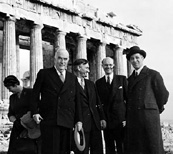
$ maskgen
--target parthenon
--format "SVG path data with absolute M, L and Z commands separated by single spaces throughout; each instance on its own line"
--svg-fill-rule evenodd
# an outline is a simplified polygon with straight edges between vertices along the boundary
M 9 91 L 3 87 L 3 79 L 8 75 L 12 74 L 18 77 L 20 76 L 20 62 L 19 57 L 20 49 L 26 49 L 30 51 L 30 86 L 32 87 L 35 81 L 37 73 L 39 69 L 53 66 L 53 58 L 54 54 L 58 48 L 66 48 L 70 54 L 70 60 L 68 68 L 69 72 L 73 70 L 72 65 L 73 61 L 77 58 L 85 58 L 89 60 L 90 68 L 90 73 L 89 78 L 94 81 L 102 76 L 103 72 L 101 66 L 101 61 L 104 57 L 109 56 L 113 57 L 116 65 L 115 70 L 116 74 L 128 75 L 130 71 L 130 67 L 123 54 L 123 50 L 137 44 L 137 38 L 142 35 L 142 31 L 134 26 L 124 25 L 116 21 L 116 16 L 112 13 L 103 14 L 99 9 L 87 4 L 81 0 L 0 0 L 0 70 L 1 74 L 0 79 L 1 84 L 0 89 L 0 100 L 9 99 Z

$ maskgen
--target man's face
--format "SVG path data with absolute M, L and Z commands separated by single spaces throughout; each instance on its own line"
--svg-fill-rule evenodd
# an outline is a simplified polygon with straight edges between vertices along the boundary
M 79 65 L 78 70 L 80 74 L 81 77 L 84 78 L 88 77 L 88 73 L 90 72 L 89 68 L 89 64 L 87 63 L 88 64 L 83 64 Z
M 104 70 L 106 75 L 108 75 L 112 73 L 113 73 L 114 67 L 114 63 L 113 59 L 109 58 L 107 58 L 103 60 L 102 66 Z
M 144 58 L 141 54 L 137 53 L 135 54 L 133 54 L 130 58 L 130 62 L 132 65 L 136 70 L 140 68 L 141 66 L 142 68 Z
M 69 55 L 67 51 L 61 51 L 57 53 L 55 57 L 55 65 L 59 72 L 60 71 L 61 72 L 67 69 L 68 62 L 69 60 Z

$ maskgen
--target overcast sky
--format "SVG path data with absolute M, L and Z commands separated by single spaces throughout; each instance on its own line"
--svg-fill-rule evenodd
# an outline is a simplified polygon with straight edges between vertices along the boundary
M 173 93 L 172 95 L 173 89 L 173 53 L 172 49 L 173 43 L 173 0 L 85 0 L 85 1 L 95 7 L 99 8 L 105 12 L 114 12 L 117 16 L 117 22 L 122 23 L 126 25 L 133 24 L 139 27 L 143 31 L 143 35 L 138 38 L 138 43 L 141 48 L 147 52 L 147 56 L 145 60 L 145 64 L 150 68 L 154 69 L 160 72 L 163 78 L 167 88 L 169 90 L 170 94 L 169 100 L 166 106 L 165 105 L 165 110 L 161 116 L 161 119 L 168 119 L 173 120 Z

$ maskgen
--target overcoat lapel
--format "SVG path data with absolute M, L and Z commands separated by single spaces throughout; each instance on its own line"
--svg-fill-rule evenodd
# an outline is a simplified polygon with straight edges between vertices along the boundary
M 58 92 L 59 90 L 60 92 L 60 88 L 61 88 L 63 84 L 60 78 L 59 77 L 59 76 L 55 68 L 56 67 L 52 67 L 51 69 L 50 67 L 50 72 L 48 72 L 50 76 L 51 79 L 55 85 L 55 86 Z
M 85 81 L 85 85 L 86 91 L 85 95 L 87 98 L 89 103 L 90 101 L 91 103 L 91 99 L 92 97 L 90 96 L 94 96 L 92 94 L 92 90 L 90 86 L 88 81 L 86 79 Z
M 133 88 L 136 84 L 148 75 L 147 71 L 148 73 L 148 69 L 145 65 L 144 67 L 141 71 L 137 78 L 135 80 L 132 74 L 129 78 L 129 90 Z
M 72 78 L 70 73 L 66 71 L 66 75 L 64 83 L 61 82 L 63 85 L 61 92 L 60 91 L 61 94 L 65 92 L 68 88 L 72 81 L 71 82 Z M 59 79 L 60 79 L 60 78 L 59 77 Z M 75 86 L 75 85 L 74 84 L 74 86 Z

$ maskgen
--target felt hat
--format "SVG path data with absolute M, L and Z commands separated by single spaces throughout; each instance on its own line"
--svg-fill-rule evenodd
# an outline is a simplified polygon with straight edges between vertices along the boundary
M 40 137 L 41 133 L 40 131 L 40 127 L 39 124 L 36 123 L 32 117 L 31 119 L 31 113 L 29 110 L 26 114 L 21 117 L 21 123 L 23 126 L 24 127 L 27 129 L 28 133 L 28 137 L 32 139 L 36 139 L 36 138 Z
M 140 54 L 145 58 L 146 57 L 146 53 L 143 49 L 142 51 L 138 46 L 135 46 L 131 47 L 132 48 L 125 50 L 127 51 L 127 55 L 126 56 L 127 60 L 130 60 L 130 57 L 134 54 L 139 53 Z
M 83 128 L 79 131 L 77 130 L 77 126 L 75 126 L 74 135 L 74 137 L 75 143 L 79 151 L 83 151 L 85 148 L 85 137 L 84 133 Z

